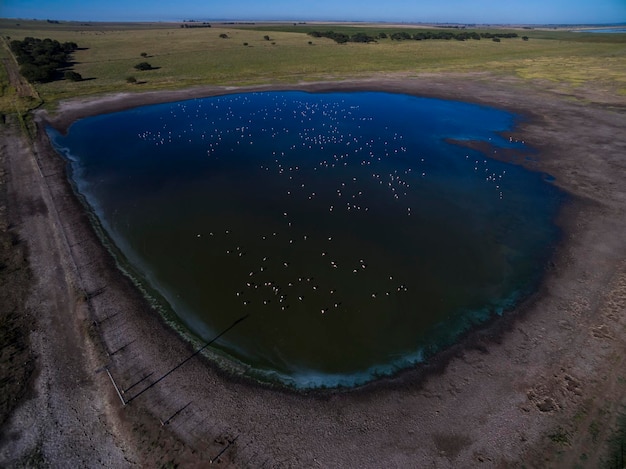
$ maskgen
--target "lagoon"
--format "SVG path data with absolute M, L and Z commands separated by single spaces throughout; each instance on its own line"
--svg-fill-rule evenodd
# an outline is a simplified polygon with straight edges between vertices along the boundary
M 292 91 L 238 94 L 151 106 L 78 120 L 64 136 L 49 128 L 50 141 L 69 160 L 70 178 L 128 271 L 195 336 L 208 341 L 246 313 L 251 315 L 215 343 L 215 351 L 244 366 L 250 376 L 299 388 L 358 385 L 414 365 L 454 342 L 470 328 L 507 311 L 534 290 L 559 234 L 554 222 L 563 196 L 544 176 L 492 157 L 508 149 L 528 154 L 532 151 L 506 133 L 512 132 L 519 117 L 500 110 L 465 103 L 374 92 L 316 94 Z M 489 149 L 489 156 L 458 143 L 483 142 Z

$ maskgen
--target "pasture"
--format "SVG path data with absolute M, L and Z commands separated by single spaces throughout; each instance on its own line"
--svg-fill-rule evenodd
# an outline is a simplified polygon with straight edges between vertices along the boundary
M 434 73 L 485 74 L 491 79 L 514 77 L 543 86 L 555 87 L 560 92 L 584 99 L 599 92 L 605 97 L 626 95 L 626 35 L 618 34 L 599 35 L 563 31 L 518 29 L 514 30 L 479 29 L 480 32 L 517 32 L 520 37 L 495 42 L 489 39 L 461 41 L 454 40 L 400 41 L 380 39 L 375 43 L 357 43 L 337 44 L 332 39 L 310 37 L 306 32 L 332 30 L 350 34 L 365 32 L 372 35 L 404 29 L 415 33 L 411 27 L 392 27 L 388 25 L 289 25 L 271 24 L 259 25 L 215 24 L 209 28 L 182 28 L 180 23 L 49 23 L 45 21 L 25 21 L 1 19 L 0 33 L 7 42 L 29 36 L 76 42 L 80 48 L 74 55 L 73 70 L 81 74 L 85 81 L 77 82 L 65 80 L 35 85 L 46 106 L 53 106 L 59 99 L 112 92 L 172 89 L 203 85 L 246 85 L 270 83 L 274 84 L 388 76 L 411 77 Z M 133 67 L 144 60 L 155 68 L 139 72 Z M 128 77 L 134 77 L 138 83 L 128 83 Z M 11 92 L 3 85 L 3 96 Z M 527 42 L 521 36 L 529 36 Z

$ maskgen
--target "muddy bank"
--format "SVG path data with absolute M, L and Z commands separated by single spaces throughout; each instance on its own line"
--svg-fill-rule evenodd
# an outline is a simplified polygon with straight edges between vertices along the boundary
M 30 261 L 35 279 L 31 301 L 40 298 L 34 345 L 43 372 L 35 386 L 45 390 L 55 406 L 40 407 L 43 415 L 58 418 L 57 409 L 74 406 L 62 381 L 66 361 L 85 407 L 78 421 L 67 420 L 67 435 L 80 427 L 91 438 L 101 435 L 112 459 L 123 464 L 167 462 L 199 465 L 219 456 L 224 465 L 239 467 L 382 467 L 401 467 L 540 466 L 573 466 L 584 452 L 587 463 L 600 460 L 618 408 L 625 402 L 626 388 L 622 374 L 626 344 L 626 220 L 625 139 L 623 132 L 626 104 L 582 104 L 511 79 L 497 82 L 490 77 L 476 75 L 369 80 L 246 89 L 209 87 L 173 92 L 120 95 L 62 103 L 54 116 L 38 115 L 41 126 L 47 122 L 61 130 L 79 118 L 145 104 L 250 90 L 295 89 L 314 91 L 379 90 L 469 101 L 515 111 L 525 116 L 514 135 L 539 151 L 535 159 L 522 164 L 555 176 L 555 183 L 572 196 L 559 221 L 565 235 L 537 293 L 522 306 L 421 367 L 352 392 L 301 395 L 230 380 L 196 357 L 168 375 L 170 370 L 190 356 L 194 349 L 166 326 L 127 279 L 118 272 L 111 257 L 100 244 L 66 180 L 62 161 L 51 149 L 41 130 L 34 149 L 21 152 L 38 163 L 26 165 L 17 152 L 6 155 L 16 168 L 9 177 L 21 220 L 20 231 L 31 251 Z M 19 408 L 9 425 L 15 436 L 2 444 L 3 461 L 17 461 L 35 440 L 24 423 L 30 413 Z M 54 436 L 41 429 L 41 456 L 57 463 L 61 454 L 70 454 L 78 463 L 93 454 L 104 456 L 97 448 L 71 445 L 67 436 L 57 436 L 55 445 L 44 443 Z M 45 210 L 29 211 L 35 191 L 40 191 Z M 127 403 L 124 407 L 107 375 L 102 371 L 106 365 Z M 593 437 L 587 429 L 594 422 L 603 423 Z M 69 364 L 68 353 L 82 358 Z M 56 323 L 75 324 L 71 327 L 50 327 Z

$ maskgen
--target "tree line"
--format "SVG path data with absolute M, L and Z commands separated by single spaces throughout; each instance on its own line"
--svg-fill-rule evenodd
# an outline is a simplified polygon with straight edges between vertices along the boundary
M 181 28 L 186 28 L 184 29 L 191 28 L 210 28 L 213 26 L 209 23 L 204 22 L 202 23 L 196 23 L 192 21 L 188 23 L 186 22 L 180 25 Z
M 50 82 L 60 77 L 60 69 L 70 66 L 70 55 L 79 48 L 76 43 L 72 42 L 59 43 L 59 41 L 47 38 L 42 40 L 37 38 L 27 37 L 23 41 L 15 40 L 11 41 L 10 47 L 20 67 L 20 72 L 29 82 Z M 80 75 L 75 72 L 69 72 L 67 78 L 75 80 L 80 79 Z
M 428 31 L 411 34 L 405 31 L 395 32 L 389 35 L 383 32 L 373 36 L 360 32 L 350 36 L 346 34 L 332 31 L 313 31 L 307 34 L 313 37 L 318 38 L 322 37 L 331 39 L 340 44 L 349 42 L 364 43 L 376 42 L 380 39 L 385 39 L 389 38 L 396 41 L 411 40 L 457 40 L 461 41 L 470 40 L 479 40 L 482 38 L 492 39 L 509 38 L 514 38 L 518 37 L 518 33 L 490 33 L 486 32 L 480 33 L 474 32 L 432 31 Z

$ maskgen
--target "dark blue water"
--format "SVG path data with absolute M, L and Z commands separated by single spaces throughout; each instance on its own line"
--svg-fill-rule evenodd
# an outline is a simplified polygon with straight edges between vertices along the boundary
M 417 363 L 458 338 L 464 331 L 512 307 L 535 287 L 558 234 L 553 222 L 561 200 L 560 192 L 540 175 L 451 143 L 447 139 L 489 142 L 495 152 L 507 148 L 526 149 L 505 134 L 514 126 L 516 117 L 508 112 L 464 103 L 373 92 L 313 94 L 298 92 L 271 92 L 233 95 L 152 106 L 76 121 L 66 137 L 49 130 L 54 145 L 71 161 L 71 178 L 137 277 L 164 301 L 191 332 L 207 341 L 244 314 L 252 314 L 215 344 L 218 351 L 248 367 L 250 375 L 302 388 L 359 384 Z

